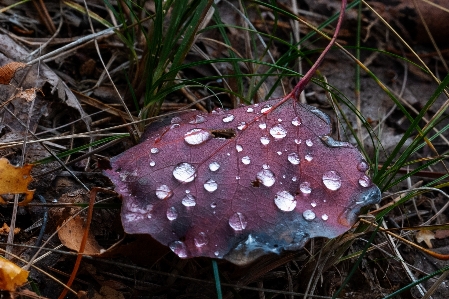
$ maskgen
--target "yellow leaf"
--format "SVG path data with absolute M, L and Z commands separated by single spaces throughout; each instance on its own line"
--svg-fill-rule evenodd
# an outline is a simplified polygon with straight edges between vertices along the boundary
M 25 199 L 18 204 L 22 206 L 28 204 L 32 199 L 34 194 L 34 190 L 28 190 L 28 185 L 32 180 L 30 173 L 33 166 L 30 164 L 25 165 L 22 167 L 16 167 L 10 164 L 8 160 L 4 158 L 0 158 L 0 195 L 4 194 L 25 194 Z M 2 197 L 0 196 L 0 204 L 4 204 L 6 203 Z
M 21 286 L 26 283 L 29 273 L 28 271 L 24 270 L 15 264 L 5 259 L 0 258 L 0 289 L 10 291 L 15 291 L 16 287 Z

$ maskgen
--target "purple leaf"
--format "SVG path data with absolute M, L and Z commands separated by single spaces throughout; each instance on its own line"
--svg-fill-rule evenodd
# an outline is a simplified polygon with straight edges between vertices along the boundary
M 181 258 L 200 256 L 226 259 L 237 264 L 245 264 L 264 254 L 300 249 L 310 238 L 317 237 L 333 238 L 347 231 L 355 222 L 361 207 L 378 202 L 380 198 L 380 191 L 365 174 L 369 166 L 355 147 L 348 143 L 334 140 L 330 137 L 330 122 L 328 116 L 314 107 L 300 104 L 291 98 L 269 101 L 228 111 L 217 110 L 210 114 L 186 113 L 172 119 L 152 124 L 145 133 L 142 143 L 111 159 L 112 169 L 104 172 L 115 185 L 115 190 L 123 196 L 122 221 L 125 231 L 132 234 L 140 233 L 149 234 L 163 244 L 167 245 Z

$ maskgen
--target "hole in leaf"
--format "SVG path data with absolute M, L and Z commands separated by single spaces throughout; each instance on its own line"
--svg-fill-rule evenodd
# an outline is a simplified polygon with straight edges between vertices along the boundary
M 212 138 L 219 138 L 230 139 L 235 138 L 236 134 L 235 130 L 231 129 L 220 129 L 218 130 L 213 130 L 209 131 L 215 136 Z
M 251 182 L 252 187 L 259 188 L 260 186 L 260 181 L 259 180 L 255 180 Z

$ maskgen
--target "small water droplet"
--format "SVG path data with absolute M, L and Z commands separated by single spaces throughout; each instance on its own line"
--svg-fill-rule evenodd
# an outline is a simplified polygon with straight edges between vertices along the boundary
M 310 210 L 306 210 L 303 212 L 303 216 L 305 220 L 310 221 L 314 220 L 316 216 L 314 212 Z
M 171 120 L 171 124 L 178 124 L 182 122 L 182 119 L 181 118 L 176 116 L 177 117 L 173 117 Z
M 207 236 L 204 232 L 200 232 L 194 239 L 195 246 L 199 248 L 204 246 L 208 244 L 209 240 Z
M 359 164 L 358 162 L 357 169 L 362 172 L 366 172 L 369 168 L 369 166 L 366 161 L 361 161 Z
M 191 193 L 190 192 L 190 190 L 186 189 L 185 192 L 187 194 Z
M 341 186 L 341 178 L 339 174 L 337 172 L 333 171 L 329 171 L 325 173 L 324 172 L 322 179 L 322 180 L 324 184 L 328 189 L 333 191 L 338 190 Z
M 279 117 L 278 122 L 282 122 L 282 119 L 280 118 Z
M 329 217 L 328 216 L 327 214 L 324 214 L 321 216 L 322 220 L 327 221 Z
M 301 145 L 301 140 L 299 139 L 295 139 L 294 142 L 299 145 L 300 143 Z
M 230 156 L 230 153 L 227 153 L 227 156 Z
M 264 136 L 263 135 L 260 139 L 260 142 L 264 145 L 268 145 L 270 141 L 270 139 L 268 137 Z
M 282 192 L 277 192 L 274 201 L 277 207 L 281 210 L 287 212 L 292 211 L 295 209 L 296 205 L 296 201 L 293 195 L 291 194 L 287 191 L 280 191 Z
M 270 134 L 276 139 L 280 139 L 284 138 L 287 134 L 287 132 L 281 124 L 277 124 L 279 125 L 276 125 L 270 129 Z
M 268 169 L 271 167 L 269 165 L 265 164 L 262 165 L 263 169 Z
M 156 162 L 155 164 L 155 161 L 150 161 L 149 165 L 152 167 L 155 166 Z
M 243 164 L 248 165 L 250 164 L 251 160 L 249 156 L 243 156 L 241 160 Z
M 306 154 L 305 156 L 305 160 L 307 160 L 309 162 L 313 160 L 313 156 L 310 154 Z
M 217 250 L 216 252 L 215 250 L 214 255 L 218 257 L 219 256 L 219 252 Z
M 168 219 L 168 220 L 172 221 L 176 219 L 177 219 L 178 215 L 178 213 L 175 207 L 171 207 L 167 209 L 166 215 Z
M 300 189 L 302 193 L 306 194 L 310 194 L 312 190 L 309 182 L 304 182 L 300 184 Z
M 223 118 L 222 120 L 224 123 L 228 123 L 234 120 L 235 116 L 234 118 L 234 115 L 230 114 L 228 114 L 224 117 Z
M 191 124 L 198 124 L 203 123 L 207 120 L 206 117 L 203 116 L 199 114 L 199 115 L 194 116 L 194 117 L 195 118 L 188 122 Z
M 241 152 L 243 149 L 244 148 L 240 145 L 236 145 L 236 148 L 237 152 Z
M 211 162 L 209 165 L 209 169 L 214 172 L 218 170 L 220 168 L 220 164 L 217 162 Z
M 236 176 L 236 180 L 240 180 L 240 176 Z
M 297 153 L 290 153 L 288 156 L 288 160 L 291 164 L 296 165 L 298 165 L 300 163 L 300 159 Z
M 150 152 L 153 154 L 155 154 L 159 152 L 159 149 L 157 148 L 151 148 Z
M 315 202 L 311 202 L 311 206 L 314 207 L 318 206 L 317 205 L 317 203 Z
M 240 122 L 242 123 L 239 123 L 237 128 L 238 130 L 242 130 L 246 128 L 247 126 L 245 122 Z
M 180 125 L 178 124 L 174 124 L 172 125 L 171 125 L 170 129 L 175 129 L 180 127 Z
M 211 203 L 210 207 L 212 208 L 216 208 L 217 206 L 218 205 L 214 202 L 212 203 Z
M 210 139 L 213 135 L 208 131 L 203 129 L 199 129 L 195 128 L 195 129 L 190 130 L 184 135 L 184 139 L 187 144 L 192 145 L 199 145 L 205 142 Z
M 196 199 L 193 195 L 189 194 L 185 194 L 187 195 L 182 199 L 182 204 L 187 207 L 192 207 L 196 205 Z
M 307 139 L 306 141 L 306 145 L 310 147 L 313 146 L 313 143 L 311 139 Z
M 247 224 L 247 222 L 246 218 L 242 213 L 238 212 L 236 212 L 230 217 L 228 222 L 232 229 L 233 229 L 236 231 L 241 231 L 246 228 Z
M 360 185 L 360 186 L 365 187 L 365 188 L 370 186 L 371 185 L 371 181 L 370 178 L 365 175 L 362 175 L 359 179 L 358 181 Z
M 248 109 L 247 107 L 247 112 L 250 113 L 254 112 L 254 109 L 250 107 Z
M 265 169 L 257 173 L 256 177 L 264 186 L 269 187 L 273 186 L 273 185 L 275 182 L 275 177 L 274 173 L 270 170 L 269 169 Z
M 267 127 L 265 123 L 260 123 L 259 126 L 260 129 L 266 129 L 266 127 Z
M 170 188 L 166 185 L 160 185 L 156 190 L 156 196 L 160 199 L 166 199 L 170 198 L 173 194 L 173 193 Z
M 175 167 L 173 171 L 173 175 L 179 182 L 184 183 L 192 182 L 195 179 L 196 175 L 196 171 L 195 167 L 188 163 L 184 162 L 177 165 Z
M 261 113 L 267 113 L 271 110 L 272 106 L 270 105 L 266 105 L 261 109 Z
M 292 123 L 291 121 L 292 125 L 296 126 L 300 126 L 301 124 L 301 123 L 298 117 L 294 117 L 296 118 L 293 118 Z
M 205 190 L 206 190 L 211 193 L 217 190 L 218 186 L 218 185 L 215 180 L 210 179 L 209 180 L 205 182 L 203 186 L 204 186 Z
M 295 176 L 291 178 L 293 179 L 292 180 L 293 182 L 297 181 L 297 177 Z
M 181 258 L 185 258 L 188 256 L 187 251 L 186 245 L 181 241 L 175 241 L 171 243 L 170 243 L 169 247 L 177 256 Z
M 283 154 L 282 153 L 281 151 L 277 151 L 277 153 L 279 156 Z

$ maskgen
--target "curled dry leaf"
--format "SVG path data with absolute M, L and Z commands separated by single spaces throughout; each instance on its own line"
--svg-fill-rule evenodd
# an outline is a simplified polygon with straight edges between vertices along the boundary
M 14 62 L 7 63 L 7 64 L 0 67 L 0 84 L 4 85 L 8 85 L 10 83 L 14 76 L 17 70 L 25 67 L 27 65 L 24 63 L 18 62 L 12 61 Z
M 275 253 L 302 248 L 309 239 L 315 237 L 333 238 L 347 231 L 355 222 L 361 207 L 379 202 L 380 192 L 367 175 L 368 165 L 358 150 L 349 143 L 337 141 L 327 135 L 331 132 L 329 116 L 314 107 L 301 104 L 291 98 L 286 101 L 274 100 L 228 111 L 217 110 L 210 114 L 187 113 L 162 122 L 152 124 L 145 133 L 142 143 L 111 159 L 112 169 L 104 171 L 123 198 L 122 223 L 127 233 L 143 233 L 152 235 L 158 241 L 167 245 L 181 258 L 203 256 L 226 259 L 238 264 L 245 264 L 266 253 Z
M 424 241 L 428 248 L 433 248 L 433 246 L 431 240 L 434 239 L 435 239 L 435 235 L 432 231 L 428 230 L 420 230 L 418 231 L 417 231 L 415 236 L 418 243 L 420 243 Z
M 76 216 L 72 219 L 65 221 L 69 221 L 58 230 L 58 236 L 62 244 L 68 248 L 78 252 L 80 247 L 81 241 L 83 237 L 84 231 L 86 228 L 84 224 L 84 220 L 79 216 Z M 88 235 L 87 242 L 83 254 L 92 255 L 97 255 L 101 253 L 104 249 L 98 244 L 95 238 L 91 232 Z
M 19 286 L 21 286 L 26 283 L 29 273 L 28 271 L 24 270 L 15 264 L 5 259 L 0 257 L 0 290 L 14 291 Z
M 0 160 L 0 204 L 6 204 L 5 200 L 1 196 L 3 194 L 25 194 L 25 198 L 18 204 L 22 206 L 28 204 L 32 199 L 34 194 L 34 190 L 28 190 L 28 185 L 32 180 L 30 173 L 33 166 L 30 164 L 25 165 L 22 167 L 16 167 L 10 164 L 8 160 L 2 157 Z

